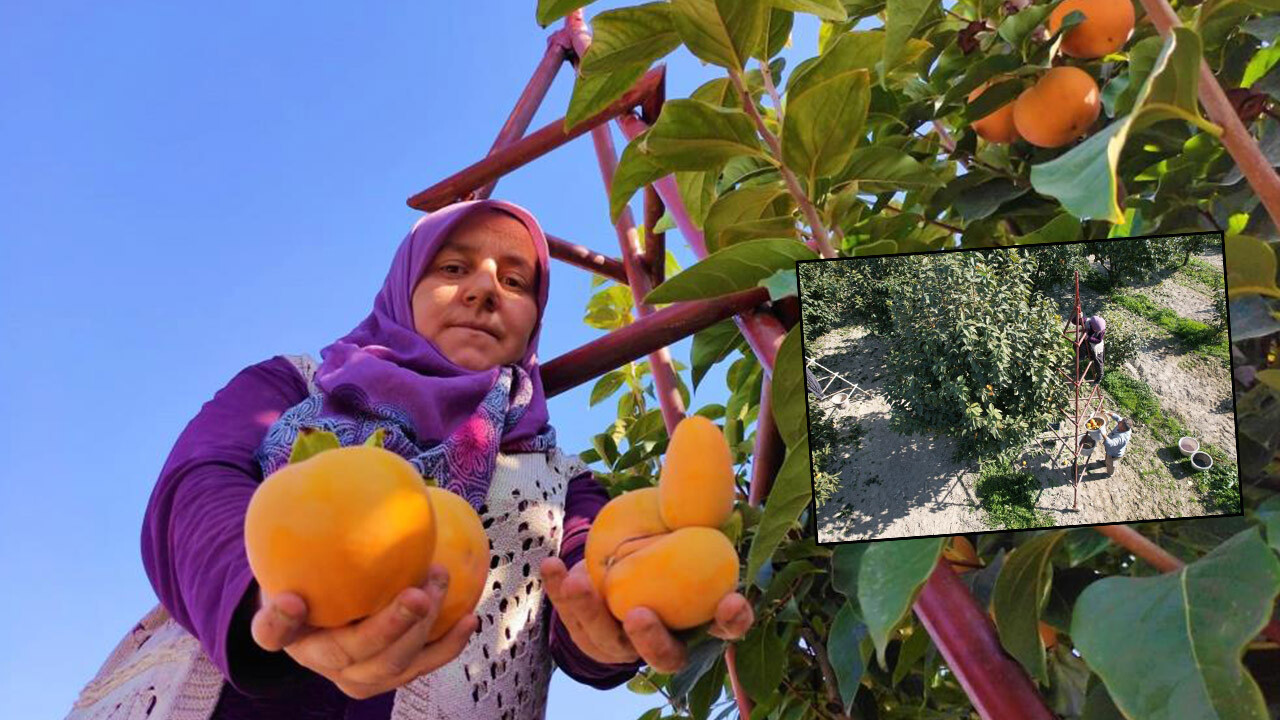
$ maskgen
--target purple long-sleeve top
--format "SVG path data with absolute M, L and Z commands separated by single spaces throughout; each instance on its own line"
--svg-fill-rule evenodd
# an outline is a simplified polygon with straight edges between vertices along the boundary
M 203 407 L 182 432 L 165 463 L 145 513 L 142 534 L 142 552 L 145 571 L 163 606 L 181 626 L 193 634 L 227 680 L 215 718 L 332 718 L 380 720 L 389 717 L 394 692 L 359 701 L 349 699 L 329 681 L 295 663 L 286 653 L 263 651 L 251 638 L 249 627 L 258 588 L 249 567 L 243 540 L 244 517 L 252 494 L 263 478 L 253 455 L 271 424 L 287 409 L 308 397 L 306 382 L 288 359 L 279 356 L 243 369 Z M 588 472 L 568 482 L 560 557 L 569 568 L 582 559 L 589 526 L 609 496 Z M 639 664 L 603 665 L 581 652 L 552 608 L 549 644 L 556 665 L 575 680 L 600 689 L 615 687 L 633 676 Z

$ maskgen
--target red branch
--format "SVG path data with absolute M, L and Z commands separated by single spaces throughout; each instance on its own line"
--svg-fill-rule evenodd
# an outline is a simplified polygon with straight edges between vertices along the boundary
M 584 246 L 573 243 L 553 235 L 545 234 L 549 247 L 549 253 L 551 257 L 610 279 L 625 285 L 628 281 L 624 267 L 621 261 L 593 251 Z
M 1221 140 L 1267 210 L 1275 226 L 1280 228 L 1280 178 L 1248 130 L 1241 121 L 1207 62 L 1202 59 L 1200 67 L 1199 97 L 1211 120 L 1223 129 Z M 1141 0 L 1144 9 L 1159 33 L 1166 38 L 1174 28 L 1182 25 L 1179 18 L 1166 0 Z
M 659 65 L 645 74 L 634 87 L 607 108 L 566 132 L 563 118 L 557 119 L 519 140 L 505 146 L 476 163 L 416 194 L 408 200 L 408 204 L 416 209 L 427 211 L 435 210 L 471 195 L 475 190 L 582 135 L 637 106 L 659 85 L 666 69 Z
M 945 562 L 940 561 L 931 574 L 914 607 L 915 612 L 982 718 L 986 720 L 1052 720 L 1056 717 L 1047 707 L 1025 670 L 1002 648 L 992 622 L 977 604 L 965 585 Z
M 568 56 L 569 41 L 564 30 L 551 34 L 548 39 L 546 51 L 529 82 L 519 97 L 490 150 L 490 154 L 523 136 L 537 111 L 556 76 L 561 65 Z M 475 192 L 475 197 L 482 199 L 490 197 L 498 181 L 496 178 Z

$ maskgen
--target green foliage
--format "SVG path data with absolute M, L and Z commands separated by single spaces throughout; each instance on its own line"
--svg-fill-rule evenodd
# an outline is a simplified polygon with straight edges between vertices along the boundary
M 1104 347 L 1104 367 L 1117 370 L 1136 359 L 1145 339 L 1137 333 L 1127 320 L 1113 314 L 1107 318 L 1107 326 Z
M 884 387 L 894 411 L 894 423 L 905 432 L 951 436 L 957 440 L 957 455 L 968 458 L 993 456 L 1006 449 L 1020 447 L 1040 431 L 1057 410 L 1053 402 L 1058 384 L 1057 371 L 1066 361 L 1069 345 L 1060 333 L 1061 325 L 1050 300 L 1031 291 L 1031 263 L 1020 252 L 985 253 L 970 252 L 910 257 L 913 282 L 903 284 L 891 307 L 894 331 L 889 337 L 888 379 Z
M 1029 472 L 1015 470 L 1009 460 L 997 460 L 983 465 L 975 486 L 975 491 L 981 504 L 985 524 L 992 529 L 1019 529 L 1045 527 L 1052 524 L 1051 517 L 1036 508 L 1035 503 L 1041 489 L 1040 482 Z
M 1240 533 L 1195 562 L 1175 572 L 1152 578 L 1111 577 L 1098 581 L 1084 591 L 1077 602 L 1070 633 L 1084 659 L 1102 677 L 1115 703 L 1127 716 L 1171 720 L 1190 717 L 1260 720 L 1268 715 L 1260 690 L 1240 661 L 1244 647 L 1269 620 L 1280 585 L 1280 562 L 1254 529 Z
M 1074 279 L 1077 271 L 1084 277 L 1089 269 L 1089 262 L 1085 252 L 1085 245 L 1076 243 L 1036 248 L 1026 252 L 1027 258 L 1032 262 L 1031 285 L 1036 291 L 1047 294 L 1057 290 L 1074 291 Z
M 1200 243 L 1200 236 L 1184 236 L 1180 237 L 1135 238 L 1089 243 L 1088 250 L 1106 269 L 1108 281 L 1112 287 L 1142 284 L 1149 282 L 1157 276 L 1182 265 L 1188 246 Z
M 1276 234 L 1267 212 L 1195 104 L 1200 61 L 1223 83 L 1275 94 L 1274 0 L 1216 0 L 1176 4 L 1183 27 L 1166 39 L 1142 22 L 1125 48 L 1101 61 L 1070 61 L 1100 81 L 1105 113 L 1079 144 L 1052 150 L 984 142 L 971 129 L 973 117 L 1056 65 L 1052 42 L 1036 32 L 1053 3 L 1038 0 L 1014 12 L 996 0 L 968 0 L 946 6 L 921 0 L 674 0 L 600 12 L 595 30 L 599 46 L 582 61 L 565 121 L 572 127 L 617 100 L 663 53 L 687 52 L 724 71 L 685 98 L 670 98 L 653 127 L 627 143 L 609 191 L 615 219 L 644 185 L 671 175 L 708 249 L 721 252 L 764 240 L 795 246 L 824 236 L 845 257 L 1088 239 L 1114 285 L 1149 281 L 1175 269 L 1204 239 L 1101 243 L 1107 237 L 1188 233 L 1218 228 L 1265 238 Z M 798 337 L 792 331 L 772 373 L 772 402 L 788 452 L 764 508 L 743 508 L 744 591 L 756 607 L 757 626 L 740 653 L 739 679 L 755 702 L 753 720 L 797 720 L 845 715 L 886 719 L 969 717 L 972 704 L 909 609 L 942 540 L 901 541 L 823 548 L 807 536 L 812 442 L 823 494 L 822 466 L 837 444 L 807 433 Z M 1010 589 L 1001 641 L 1038 676 L 1052 711 L 1066 718 L 1159 717 L 1166 710 L 1199 712 L 1204 706 L 1173 704 L 1191 689 L 1223 716 L 1253 706 L 1239 661 L 1248 637 L 1237 621 L 1228 641 L 1203 632 L 1223 609 L 1245 606 L 1250 620 L 1276 593 L 1256 548 L 1222 545 L 1246 520 L 1143 523 L 1139 530 L 1199 568 L 1176 577 L 1188 643 L 1171 630 L 1174 604 L 1116 581 L 1164 580 L 1090 530 L 1067 532 L 1054 550 L 1040 554 L 1035 582 L 1018 582 L 1017 561 L 1006 580 L 1003 559 L 1034 556 L 1037 533 L 986 533 L 978 544 L 985 569 L 965 575 L 984 604 L 999 579 Z M 1063 323 L 1034 291 L 1056 287 L 1082 259 L 1053 246 L 1066 263 L 1032 267 L 1031 254 L 1007 265 L 981 256 L 950 273 L 971 278 L 968 286 L 923 268 L 958 263 L 955 256 L 923 256 L 903 264 L 867 257 L 818 291 L 848 300 L 804 318 L 806 331 L 856 322 L 890 339 L 899 413 L 919 430 L 957 435 L 965 452 L 991 458 L 1041 427 L 1058 366 L 1070 352 L 1057 333 Z M 617 416 L 584 453 L 611 494 L 654 483 L 666 438 L 647 363 L 631 363 L 597 380 L 590 402 L 617 401 Z M 715 363 L 728 362 L 726 399 L 691 410 L 720 422 L 744 478 L 766 372 L 732 323 L 699 332 L 690 360 L 695 385 Z M 672 676 L 646 671 L 638 691 L 660 691 L 671 705 L 645 717 L 713 718 L 734 712 L 721 640 L 703 640 L 690 646 L 688 666 Z M 1263 368 L 1259 346 L 1280 331 L 1273 248 L 1254 240 L 1255 271 L 1236 268 L 1257 292 L 1231 297 L 1231 332 L 1254 368 Z M 1259 384 L 1238 397 L 1242 469 L 1251 482 L 1280 479 L 1280 395 Z M 762 283 L 786 293 L 777 273 L 797 257 L 781 249 L 764 262 L 750 251 L 731 262 L 671 274 L 670 297 L 709 297 Z M 1183 430 L 1146 387 L 1118 370 L 1137 344 L 1109 317 L 1107 389 L 1122 407 L 1171 444 Z M 1006 527 L 1041 524 L 1029 502 L 1027 475 L 995 461 L 984 466 L 983 505 Z M 630 290 L 605 288 L 586 313 L 593 328 L 616 329 L 632 320 Z M 821 19 L 817 46 L 790 70 L 776 57 L 802 13 Z M 1207 502 L 1230 499 L 1229 462 L 1210 447 L 1220 472 L 1195 475 Z M 1035 615 L 1067 633 L 1053 652 L 1041 655 L 1028 629 Z M 1280 125 L 1266 116 L 1248 127 L 1273 156 Z M 552 22 L 585 2 L 538 0 L 538 20 Z M 1144 685 L 1147 676 L 1191 680 L 1155 691 Z M 1229 579 L 1217 594 L 1201 591 L 1219 570 Z M 1202 284 L 1215 282 L 1193 261 L 1183 271 Z M 1214 661 L 1194 668 L 1184 661 L 1188 647 Z M 991 90 L 971 106 L 966 95 L 989 80 Z M 1246 487 L 1250 510 L 1267 493 Z M 1143 649 L 1125 656 L 1124 642 Z
M 847 262 L 817 262 L 797 264 L 797 269 L 801 290 L 801 310 L 805 336 L 811 343 L 828 332 L 846 326 L 853 318 L 852 305 L 855 301 L 855 293 L 852 276 L 857 272 L 856 264 Z

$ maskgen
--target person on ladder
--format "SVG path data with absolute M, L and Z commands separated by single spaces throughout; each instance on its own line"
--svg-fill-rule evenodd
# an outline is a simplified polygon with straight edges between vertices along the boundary
M 1100 384 L 1103 378 L 1104 340 L 1106 329 L 1106 320 L 1099 315 L 1095 315 L 1085 319 L 1082 312 L 1071 320 L 1071 324 L 1076 325 L 1083 323 L 1086 335 L 1082 345 L 1085 349 L 1086 355 L 1083 359 L 1091 360 L 1096 370 L 1094 385 Z

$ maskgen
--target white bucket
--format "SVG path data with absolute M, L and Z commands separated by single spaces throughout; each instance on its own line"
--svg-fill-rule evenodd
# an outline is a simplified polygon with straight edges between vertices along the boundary
M 1212 457 L 1202 451 L 1198 451 L 1190 454 L 1190 460 L 1193 468 L 1200 471 L 1204 471 L 1210 469 L 1213 464 Z
M 1187 436 L 1185 436 L 1180 438 L 1178 445 L 1180 450 L 1184 456 L 1189 457 L 1199 449 L 1199 444 L 1197 439 Z

